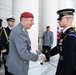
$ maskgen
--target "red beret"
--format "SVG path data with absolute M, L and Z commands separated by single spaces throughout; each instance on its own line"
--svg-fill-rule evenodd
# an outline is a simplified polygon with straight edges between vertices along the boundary
M 34 18 L 33 14 L 29 12 L 23 12 L 21 15 L 21 17 L 30 18 Z

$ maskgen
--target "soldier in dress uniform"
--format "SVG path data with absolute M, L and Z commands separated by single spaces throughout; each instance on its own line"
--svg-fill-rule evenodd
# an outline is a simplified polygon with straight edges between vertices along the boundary
M 44 31 L 42 39 L 43 41 L 43 48 L 42 53 L 45 54 L 47 50 L 48 54 L 53 44 L 53 33 L 54 32 L 50 31 L 50 26 L 46 26 L 46 31 Z M 50 57 L 49 58 L 48 56 L 47 61 L 50 61 Z
M 2 19 L 0 19 L 0 43 L 1 41 L 1 36 L 3 28 L 2 25 Z M 0 68 L 1 66 L 1 44 L 0 46 Z
M 11 16 L 6 19 L 7 23 L 7 27 L 3 29 L 1 37 L 1 46 L 3 57 L 2 58 L 4 62 L 5 74 L 6 75 L 10 75 L 12 74 L 7 71 L 7 67 L 5 65 L 7 57 L 9 50 L 9 36 L 12 28 L 13 28 L 15 20 L 15 17 L 13 15 Z
M 48 53 L 44 54 L 46 55 L 46 59 L 48 54 L 48 56 L 52 56 L 55 55 L 59 53 L 60 57 L 59 58 L 57 69 L 56 74 L 54 75 L 76 75 L 75 70 L 76 72 L 75 68 L 76 64 L 76 33 L 73 28 L 72 25 L 73 20 L 74 18 L 74 14 L 75 10 L 73 9 L 69 9 L 71 8 L 67 9 L 62 9 L 57 11 L 57 13 L 59 16 L 59 18 L 57 19 L 60 26 L 61 27 L 63 27 L 63 32 L 59 40 L 59 42 L 56 47 L 55 47 L 51 50 L 50 51 L 49 55 Z
M 31 52 L 31 43 L 28 33 L 27 29 L 30 29 L 31 27 L 34 23 L 33 20 L 34 22 L 34 15 L 32 13 L 28 12 L 23 12 L 20 17 L 20 23 L 15 27 L 13 29 L 10 34 L 9 40 L 10 38 L 9 45 L 9 53 L 7 58 L 6 65 L 8 67 L 8 71 L 12 73 L 14 75 L 28 75 L 29 63 L 29 61 L 34 61 L 34 62 L 38 60 L 38 59 L 42 60 L 46 58 L 45 57 L 42 53 L 39 57 L 37 54 Z

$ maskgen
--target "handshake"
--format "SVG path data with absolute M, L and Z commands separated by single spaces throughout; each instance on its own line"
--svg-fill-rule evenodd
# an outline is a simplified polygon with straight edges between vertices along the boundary
M 43 63 L 46 59 L 46 56 L 44 54 L 40 54 L 39 57 L 40 64 L 43 65 Z

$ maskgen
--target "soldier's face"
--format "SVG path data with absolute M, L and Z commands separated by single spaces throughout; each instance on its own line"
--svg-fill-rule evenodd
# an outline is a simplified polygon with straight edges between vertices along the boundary
M 33 20 L 35 19 L 32 18 L 26 18 L 25 21 L 26 22 L 25 25 L 27 29 L 30 29 L 33 24 L 34 24 Z
M 15 21 L 8 21 L 8 25 L 12 28 L 14 25 Z
M 50 28 L 46 28 L 46 30 L 50 30 Z
M 61 27 L 65 28 L 67 25 L 67 17 L 62 17 L 60 21 L 59 19 L 58 22 L 60 26 Z

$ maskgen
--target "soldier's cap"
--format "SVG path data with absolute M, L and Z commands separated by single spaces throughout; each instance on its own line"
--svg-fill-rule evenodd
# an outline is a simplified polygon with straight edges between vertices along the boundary
M 6 20 L 8 21 L 15 22 L 15 16 L 13 15 L 11 16 L 9 16 Z
M 56 20 L 61 20 L 61 19 L 63 16 L 68 17 L 73 16 L 75 11 L 74 9 L 67 8 L 69 9 L 62 9 L 57 11 L 57 13 L 59 16 L 60 17 Z
M 0 19 L 0 23 L 1 22 L 4 20 Z
M 23 12 L 21 15 L 21 17 L 28 18 L 34 18 L 34 15 L 32 13 L 28 12 Z

